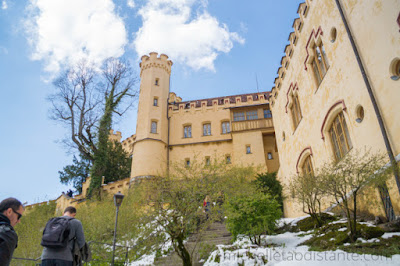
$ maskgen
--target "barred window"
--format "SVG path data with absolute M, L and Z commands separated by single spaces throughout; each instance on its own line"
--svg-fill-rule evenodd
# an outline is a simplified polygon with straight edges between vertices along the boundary
M 184 138 L 191 138 L 192 136 L 192 134 L 191 125 L 186 125 L 188 126 L 184 126 Z
M 222 122 L 222 134 L 226 134 L 231 132 L 230 127 L 230 122 L 226 121 L 227 122 Z
M 233 120 L 236 121 L 242 121 L 246 119 L 245 116 L 244 112 L 234 112 L 233 115 Z
M 332 145 L 336 160 L 340 160 L 352 147 L 352 144 L 350 138 L 349 133 L 346 122 L 344 118 L 343 112 L 340 112 L 334 120 L 329 130 L 329 134 L 331 139 Z
M 203 124 L 203 136 L 210 136 L 211 134 L 211 124 L 209 123 L 205 123 L 207 124 Z

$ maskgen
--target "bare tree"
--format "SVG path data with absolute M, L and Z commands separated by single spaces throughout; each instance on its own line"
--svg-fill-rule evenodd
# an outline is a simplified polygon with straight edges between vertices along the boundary
M 300 174 L 293 177 L 290 184 L 290 188 L 294 197 L 300 202 L 302 203 L 303 211 L 304 213 L 309 214 L 319 227 L 322 226 L 321 211 L 321 202 L 325 195 L 322 188 L 321 183 L 321 178 L 319 175 L 309 174 Z
M 321 171 L 322 180 L 322 184 L 324 188 L 324 193 L 331 196 L 336 204 L 343 210 L 346 215 L 348 223 L 348 228 L 350 232 L 350 239 L 354 242 L 357 237 L 357 225 L 356 221 L 357 213 L 357 198 L 361 195 L 367 192 L 368 187 L 375 188 L 385 183 L 390 174 L 391 168 L 385 166 L 385 154 L 381 153 L 373 153 L 369 150 L 359 151 L 353 150 L 338 162 L 326 164 Z
M 109 132 L 112 126 L 113 113 L 121 116 L 131 107 L 137 94 L 137 90 L 134 87 L 138 78 L 132 72 L 129 63 L 116 58 L 109 58 L 104 63 L 100 69 L 83 60 L 78 64 L 72 68 L 64 72 L 59 78 L 54 81 L 54 85 L 57 91 L 48 98 L 52 105 L 51 112 L 51 118 L 66 125 L 69 130 L 70 135 L 64 141 L 70 148 L 75 149 L 92 163 L 91 176 L 92 176 L 89 194 L 91 194 L 92 190 L 100 186 L 101 178 L 107 170 L 105 161 L 110 151 L 109 138 Z
M 84 157 L 93 162 L 94 158 L 93 156 L 97 151 L 95 138 L 96 134 L 96 129 L 101 113 L 101 99 L 98 94 L 95 85 L 96 73 L 93 67 L 89 65 L 86 61 L 83 60 L 73 68 L 66 71 L 57 78 L 53 83 L 57 91 L 48 98 L 52 105 L 50 118 L 54 120 L 63 123 L 69 130 L 69 137 L 63 141 L 71 148 L 77 149 Z

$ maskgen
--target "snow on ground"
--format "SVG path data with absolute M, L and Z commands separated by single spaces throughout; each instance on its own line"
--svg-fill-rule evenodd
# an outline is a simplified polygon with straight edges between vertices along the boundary
M 341 250 L 320 252 L 312 251 L 308 251 L 308 247 L 304 245 L 298 246 L 301 243 L 311 238 L 313 235 L 308 235 L 303 232 L 293 233 L 287 232 L 282 234 L 270 236 L 266 236 L 264 240 L 271 247 L 260 247 L 253 245 L 245 238 L 237 240 L 233 245 L 218 245 L 218 250 L 212 252 L 205 264 L 205 266 L 223 265 L 224 266 L 249 265 L 258 265 L 279 266 L 294 265 L 298 266 L 302 265 L 307 266 L 343 266 L 364 265 L 368 266 L 391 265 L 400 265 L 400 255 L 396 255 L 389 258 L 382 256 L 364 254 L 348 253 Z M 285 218 L 280 220 L 280 225 L 291 223 L 292 225 L 307 217 L 292 219 Z M 400 233 L 386 233 L 381 237 L 388 238 L 394 235 L 400 235 Z M 372 239 L 364 242 L 378 242 L 380 239 Z
M 264 236 L 263 240 L 270 247 L 259 247 L 253 244 L 246 238 L 241 238 L 231 245 L 218 245 L 216 250 L 211 253 L 204 265 L 209 266 L 221 265 L 226 266 L 250 265 L 285 266 L 358 266 L 400 265 L 400 255 L 395 255 L 390 258 L 380 256 L 365 254 L 348 253 L 342 250 L 318 252 L 314 251 L 308 251 L 308 247 L 304 245 L 297 246 L 313 236 L 308 232 L 296 232 L 298 233 L 284 232 L 286 233 L 270 236 Z M 141 259 L 130 263 L 129 266 L 148 265 L 154 265 L 155 253 L 143 256 Z M 279 227 L 285 224 L 290 224 L 294 225 L 299 221 L 309 216 L 295 218 L 282 218 L 278 223 Z M 381 238 L 389 238 L 396 235 L 400 235 L 398 231 L 397 233 L 385 233 Z M 364 242 L 379 242 L 379 239 L 372 239 L 368 240 L 358 239 Z M 347 220 L 343 219 L 331 223 L 342 223 Z

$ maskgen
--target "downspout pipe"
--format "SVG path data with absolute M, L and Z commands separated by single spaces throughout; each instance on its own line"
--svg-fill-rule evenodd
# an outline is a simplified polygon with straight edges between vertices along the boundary
M 167 105 L 166 103 L 167 109 L 167 126 L 168 124 L 167 133 L 167 175 L 169 178 L 170 158 L 169 160 L 170 154 L 169 155 L 170 147 L 170 125 L 169 108 L 169 100 L 170 90 L 171 78 L 169 75 L 169 88 L 167 100 Z
M 341 1 L 339 0 L 335 0 L 337 6 L 341 17 L 347 32 L 353 50 L 363 78 L 375 112 L 379 125 L 390 160 L 393 170 L 398 189 L 400 195 L 400 181 L 398 168 L 396 159 L 395 159 L 391 145 L 386 131 L 384 122 L 381 115 L 380 111 L 373 92 L 370 84 L 368 76 L 366 72 L 354 39 L 350 28 L 345 15 L 342 8 Z

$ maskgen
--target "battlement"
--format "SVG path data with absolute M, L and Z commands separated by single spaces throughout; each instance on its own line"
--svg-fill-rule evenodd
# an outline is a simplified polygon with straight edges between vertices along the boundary
M 140 76 L 142 76 L 142 72 L 146 69 L 153 67 L 156 67 L 164 69 L 169 75 L 171 72 L 171 68 L 173 64 L 172 60 L 168 60 L 168 56 L 164 54 L 161 54 L 158 58 L 158 53 L 154 52 L 152 52 L 148 55 L 143 55 L 141 58 L 141 62 L 139 65 L 141 69 L 141 70 Z
M 169 107 L 169 111 L 178 111 L 188 109 L 200 109 L 206 107 L 219 106 L 230 107 L 234 106 L 236 107 L 243 106 L 243 107 L 252 105 L 263 104 L 267 104 L 269 97 L 269 92 L 261 92 L 259 93 L 255 93 L 236 95 L 220 97 L 204 99 L 194 100 L 190 101 L 170 102 Z
M 287 72 L 291 60 L 295 52 L 295 48 L 301 35 L 302 30 L 310 8 L 310 2 L 313 0 L 307 0 L 299 5 L 297 12 L 300 16 L 294 20 L 292 26 L 294 31 L 290 33 L 288 38 L 289 44 L 286 45 L 284 49 L 285 54 L 282 58 L 280 64 L 281 64 L 277 71 L 277 76 L 274 81 L 275 86 L 272 88 L 270 97 L 271 105 L 273 107 L 275 100 L 278 96 L 279 92 L 281 88 L 281 85 L 286 75 L 286 70 Z

